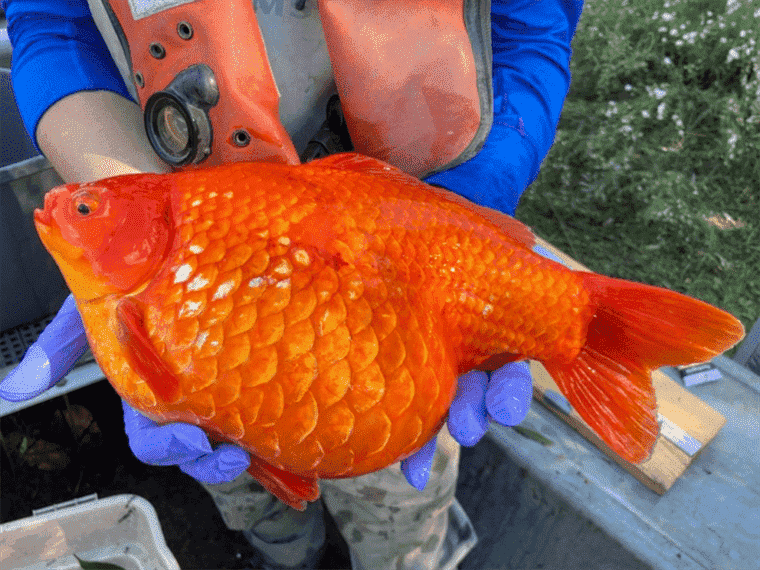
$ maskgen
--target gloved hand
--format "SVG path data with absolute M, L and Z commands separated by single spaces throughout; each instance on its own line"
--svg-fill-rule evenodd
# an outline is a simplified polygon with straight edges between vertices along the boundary
M 138 459 L 147 464 L 164 466 L 177 464 L 181 470 L 198 481 L 208 484 L 217 484 L 232 481 L 250 465 L 250 455 L 240 447 L 230 444 L 222 444 L 213 449 L 205 433 L 197 426 L 185 423 L 172 423 L 160 426 L 130 407 L 126 402 L 122 402 L 124 414 L 125 428 L 131 450 Z
M 0 384 L 0 395 L 3 399 L 16 402 L 30 399 L 40 394 L 51 387 L 69 372 L 77 360 L 87 348 L 87 341 L 80 315 L 77 310 L 73 296 L 69 295 L 53 320 L 45 329 L 37 340 L 26 353 L 22 361 Z
M 473 370 L 459 377 L 457 392 L 449 411 L 448 427 L 452 437 L 462 445 L 470 447 L 476 444 L 485 434 L 490 419 L 507 426 L 516 425 L 524 419 L 530 406 L 532 394 L 532 378 L 526 361 L 507 364 L 489 375 L 484 372 Z M 401 462 L 401 469 L 410 484 L 419 490 L 423 490 L 429 478 L 437 440 L 434 436 L 426 445 L 413 455 Z

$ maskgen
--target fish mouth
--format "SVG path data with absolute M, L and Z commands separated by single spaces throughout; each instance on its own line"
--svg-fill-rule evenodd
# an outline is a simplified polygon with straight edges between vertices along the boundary
M 33 213 L 35 225 L 38 231 L 41 232 L 49 233 L 54 223 L 52 213 L 56 205 L 58 192 L 54 189 L 45 194 L 43 208 L 36 208 Z
M 60 255 L 71 261 L 81 258 L 84 254 L 82 249 L 64 239 L 61 229 L 53 213 L 58 206 L 59 200 L 68 190 L 64 185 L 53 189 L 45 194 L 43 209 L 36 208 L 33 214 L 36 230 L 44 246 L 60 265 Z
M 42 209 L 36 208 L 33 213 L 35 226 L 38 232 L 43 232 L 47 233 L 50 231 L 52 223 L 52 216 L 47 209 Z

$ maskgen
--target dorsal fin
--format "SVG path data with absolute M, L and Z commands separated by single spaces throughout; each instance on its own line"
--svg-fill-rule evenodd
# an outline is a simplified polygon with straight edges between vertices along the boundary
M 416 186 L 476 213 L 495 225 L 514 241 L 531 250 L 535 243 L 535 237 L 533 233 L 526 225 L 505 213 L 476 204 L 457 194 L 447 189 L 428 184 L 383 161 L 356 153 L 340 153 L 313 161 L 302 166 L 332 168 L 357 172 L 387 178 L 388 180 Z
M 302 165 L 326 167 L 372 174 L 385 175 L 389 173 L 396 173 L 411 180 L 418 180 L 418 179 L 383 161 L 359 153 L 347 152 L 327 156 Z

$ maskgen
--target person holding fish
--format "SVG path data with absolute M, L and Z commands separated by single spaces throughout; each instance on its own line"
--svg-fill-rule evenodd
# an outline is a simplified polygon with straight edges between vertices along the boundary
M 513 214 L 522 191 L 534 180 L 552 142 L 569 84 L 570 45 L 582 8 L 582 0 L 517 0 L 471 1 L 339 0 L 262 2 L 238 1 L 200 2 L 168 0 L 38 2 L 3 0 L 14 49 L 13 80 L 19 108 L 31 137 L 67 182 L 88 182 L 123 174 L 195 169 L 243 161 L 261 161 L 291 165 L 338 148 L 377 158 L 482 205 Z M 353 569 L 436 568 L 450 560 L 449 508 L 453 504 L 460 445 L 472 446 L 483 437 L 490 419 L 511 426 L 523 420 L 531 399 L 531 378 L 525 363 L 512 363 L 490 373 L 472 371 L 460 376 L 445 428 L 400 464 L 352 478 L 321 481 L 322 495 L 350 547 Z M 311 568 L 317 565 L 325 535 L 320 502 L 309 503 L 305 511 L 295 511 L 262 489 L 250 475 L 250 453 L 227 442 L 213 447 L 203 430 L 186 422 L 159 425 L 124 403 L 124 417 L 131 448 L 142 461 L 158 465 L 175 465 L 207 487 L 230 529 L 240 530 L 262 554 L 261 564 L 269 568 Z M 29 399 L 49 388 L 67 373 L 87 345 L 84 328 L 72 296 L 19 365 L 0 385 L 0 396 L 12 400 Z M 332 114 L 322 130 L 322 110 L 331 101 Z M 330 97 L 338 93 L 342 115 Z

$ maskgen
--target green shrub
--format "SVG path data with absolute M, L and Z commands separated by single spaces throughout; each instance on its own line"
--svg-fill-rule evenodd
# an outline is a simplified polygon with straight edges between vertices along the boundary
M 731 311 L 749 327 L 760 315 L 760 31 L 760 3 L 713 0 L 637 0 L 592 0 L 586 4 L 573 44 L 573 81 L 554 144 L 535 183 L 525 193 L 517 214 L 541 235 L 593 269 L 602 273 L 663 286 L 689 294 Z

